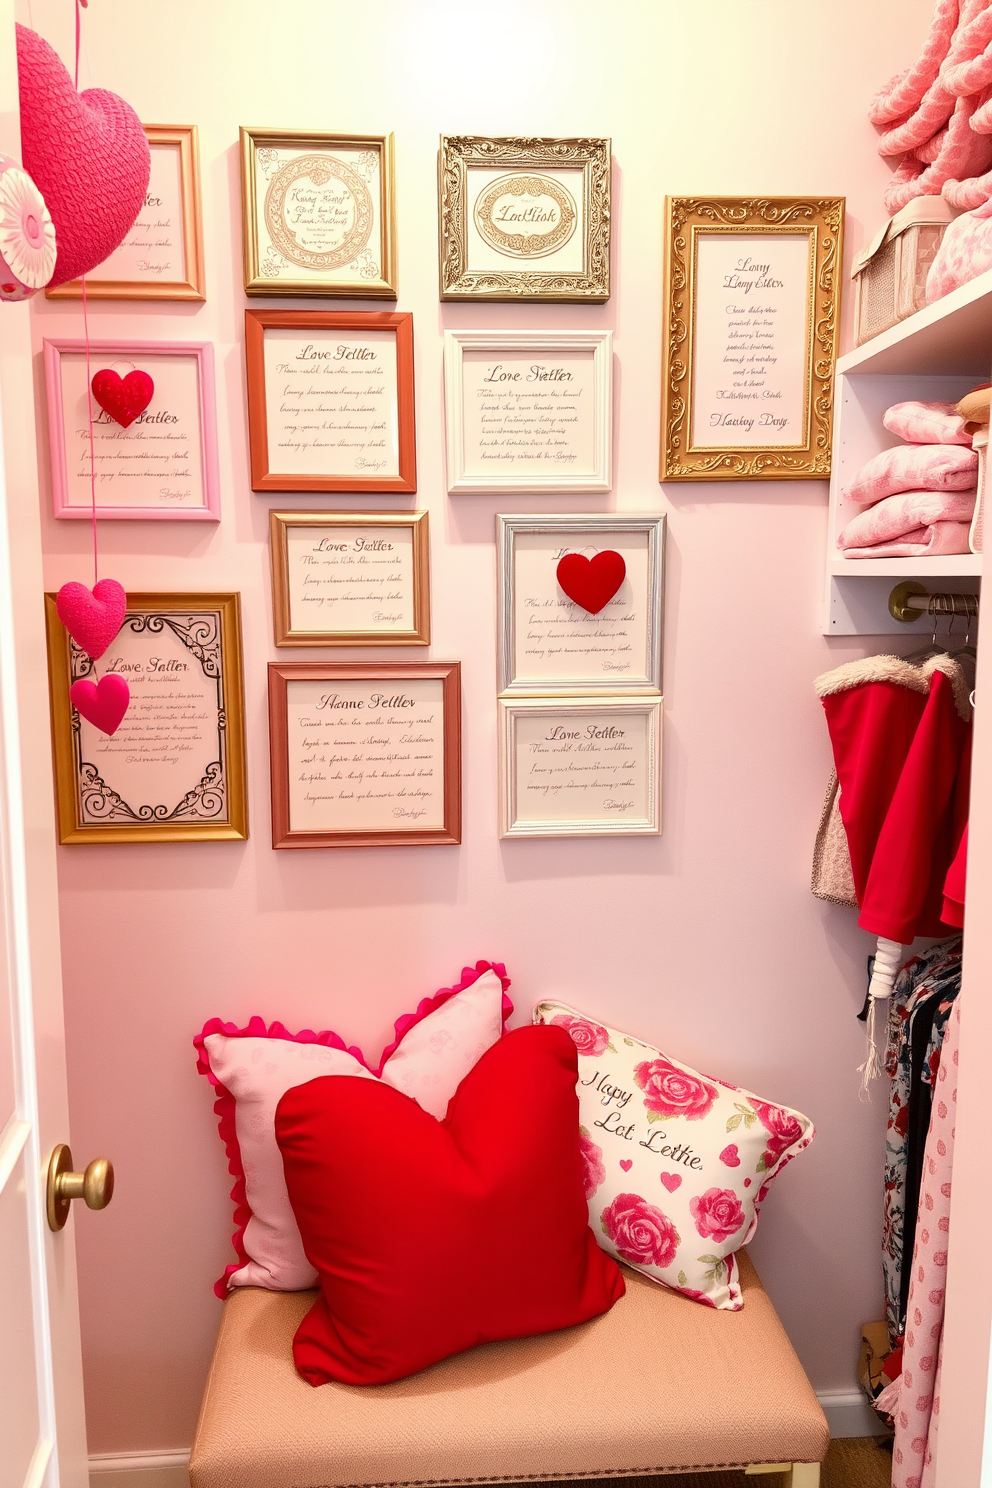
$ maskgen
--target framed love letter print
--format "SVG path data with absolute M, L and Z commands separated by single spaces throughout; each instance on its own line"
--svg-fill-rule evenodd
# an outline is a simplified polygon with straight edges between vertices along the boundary
M 440 285 L 442 299 L 529 300 L 605 302 L 610 296 L 611 147 L 609 138 L 558 138 L 449 136 L 441 138 L 439 163 Z
M 204 261 L 197 129 L 195 125 L 144 125 L 151 158 L 149 183 L 142 210 L 121 244 L 103 262 L 86 274 L 87 299 L 205 301 Z M 45 291 L 48 299 L 81 298 L 82 286 L 78 279 Z
M 658 835 L 661 829 L 661 699 L 622 695 L 610 699 L 590 697 L 556 698 L 536 697 L 499 700 L 500 792 L 500 836 L 504 838 L 566 836 Z
M 46 594 L 49 673 L 59 835 L 62 844 L 245 839 L 248 835 L 246 793 L 245 729 L 239 596 L 233 593 L 129 594 L 124 622 L 115 640 L 96 664 L 67 634 L 57 616 L 55 593 Z M 69 688 L 87 677 L 99 686 L 108 673 L 125 678 L 131 696 L 123 719 L 112 734 L 104 733 L 71 705 Z
M 249 437 L 252 487 L 255 491 L 329 492 L 416 492 L 416 469 L 412 314 L 393 312 L 330 312 L 250 310 L 245 312 Z
M 525 492 L 606 492 L 612 487 L 612 331 L 489 331 L 445 331 L 445 385 L 448 489 L 450 493 Z
M 456 844 L 461 840 L 460 706 L 460 665 L 456 663 L 402 664 L 270 664 L 268 669 L 273 848 Z
M 44 339 L 44 349 L 53 504 L 56 518 L 90 520 L 94 485 L 97 518 L 218 521 L 220 517 L 217 455 L 213 349 L 211 343 L 95 340 L 88 345 L 93 388 L 87 386 L 87 345 L 83 339 Z M 91 443 L 89 416 L 93 418 Z
M 660 480 L 808 479 L 829 477 L 834 365 L 837 348 L 844 198 L 675 198 L 666 199 L 667 240 Z
M 662 684 L 662 634 L 665 516 L 658 514 L 608 513 L 579 515 L 502 515 L 497 518 L 499 692 L 504 696 L 633 693 L 660 693 Z
M 427 645 L 430 641 L 429 548 L 428 512 L 269 512 L 275 642 L 276 646 Z
M 334 296 L 395 299 L 397 294 L 394 257 L 393 136 L 340 135 L 275 129 L 241 128 L 241 149 L 245 291 L 250 295 Z

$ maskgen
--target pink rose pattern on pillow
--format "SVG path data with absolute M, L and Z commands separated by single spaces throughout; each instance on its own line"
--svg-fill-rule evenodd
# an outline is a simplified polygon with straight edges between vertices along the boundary
M 701 1237 L 721 1243 L 740 1231 L 746 1222 L 744 1208 L 732 1190 L 709 1188 L 703 1195 L 690 1199 L 689 1209 L 697 1230 Z
M 584 1196 L 588 1201 L 599 1187 L 605 1181 L 606 1173 L 602 1158 L 602 1148 L 592 1140 L 586 1128 L 580 1126 L 580 1154 L 583 1165 L 583 1178 Z
M 635 1265 L 653 1265 L 663 1268 L 672 1263 L 680 1243 L 680 1237 L 673 1223 L 661 1210 L 634 1194 L 623 1193 L 618 1195 L 610 1205 L 603 1210 L 600 1219 L 601 1228 L 612 1242 L 619 1256 Z
M 580 1016 L 560 1015 L 552 1019 L 552 1024 L 563 1028 L 570 1034 L 580 1054 L 599 1056 L 611 1047 L 608 1029 Z
M 590 1225 L 603 1248 L 637 1270 L 703 1304 L 727 1310 L 739 1310 L 742 1300 L 735 1252 L 751 1238 L 771 1180 L 814 1138 L 808 1118 L 692 1069 L 656 1049 L 560 1004 L 545 1002 L 534 1008 L 534 1021 L 566 1028 L 576 1045 L 580 1115 L 579 1144 Z
M 662 1058 L 646 1061 L 637 1066 L 634 1073 L 635 1082 L 645 1094 L 644 1104 L 648 1111 L 648 1121 L 684 1116 L 689 1120 L 700 1120 L 709 1112 L 718 1093 L 711 1084 Z

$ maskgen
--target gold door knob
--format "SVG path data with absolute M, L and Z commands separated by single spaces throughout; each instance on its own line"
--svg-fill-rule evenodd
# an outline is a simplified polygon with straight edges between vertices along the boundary
M 109 1160 L 100 1157 L 89 1163 L 83 1173 L 74 1173 L 71 1149 L 65 1144 L 58 1144 L 54 1149 L 49 1163 L 47 1185 L 47 1216 L 49 1227 L 54 1231 L 60 1231 L 67 1222 L 70 1204 L 73 1199 L 82 1198 L 88 1207 L 95 1210 L 103 1209 L 110 1203 L 114 1190 L 114 1170 Z

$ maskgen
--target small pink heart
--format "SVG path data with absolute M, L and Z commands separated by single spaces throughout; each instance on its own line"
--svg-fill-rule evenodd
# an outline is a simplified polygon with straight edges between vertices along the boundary
M 661 1183 L 669 1193 L 674 1193 L 681 1185 L 683 1180 L 682 1175 L 675 1173 L 666 1173 L 662 1172 L 660 1176 Z
M 719 1160 L 729 1167 L 735 1167 L 740 1165 L 741 1161 L 736 1144 L 729 1144 L 719 1155 Z
M 73 683 L 69 691 L 70 701 L 82 717 L 106 734 L 113 735 L 122 721 L 128 709 L 130 697 L 128 684 L 125 678 L 116 673 L 107 673 L 95 684 L 90 678 L 82 678 Z
M 620 1165 L 621 1169 L 626 1172 L 629 1172 L 632 1166 L 632 1159 L 620 1159 Z
M 74 581 L 63 584 L 58 592 L 56 604 L 59 619 L 74 641 L 94 660 L 102 656 L 117 635 L 125 618 L 127 601 L 125 590 L 115 579 L 104 579 L 97 582 L 91 591 L 81 583 Z

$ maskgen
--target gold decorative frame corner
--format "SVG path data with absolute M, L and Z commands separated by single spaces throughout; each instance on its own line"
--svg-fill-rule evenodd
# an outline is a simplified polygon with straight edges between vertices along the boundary
M 845 198 L 809 197 L 668 197 L 665 202 L 666 261 L 664 291 L 665 315 L 662 386 L 660 480 L 826 479 L 830 475 L 834 364 L 837 350 Z M 802 446 L 746 446 L 738 449 L 692 446 L 692 394 L 696 299 L 696 250 L 700 233 L 739 233 L 744 237 L 774 233 L 807 234 L 812 242 L 806 353 L 806 439 Z
M 534 301 L 602 303 L 610 298 L 611 147 L 610 138 L 586 138 L 441 136 L 439 158 L 440 295 L 442 300 L 484 299 L 496 301 Z M 555 170 L 581 168 L 583 172 L 583 267 L 581 271 L 541 271 L 528 268 L 475 271 L 468 269 L 468 171 L 473 167 L 535 170 L 552 174 Z
M 240 131 L 242 206 L 242 232 L 245 294 L 271 296 L 397 299 L 394 155 L 394 135 L 351 135 L 282 129 L 267 129 L 241 126 Z M 327 281 L 285 278 L 277 280 L 260 275 L 257 227 L 257 150 L 267 144 L 321 150 L 364 145 L 379 152 L 379 195 L 381 262 L 381 277 L 373 280 L 354 279 Z

